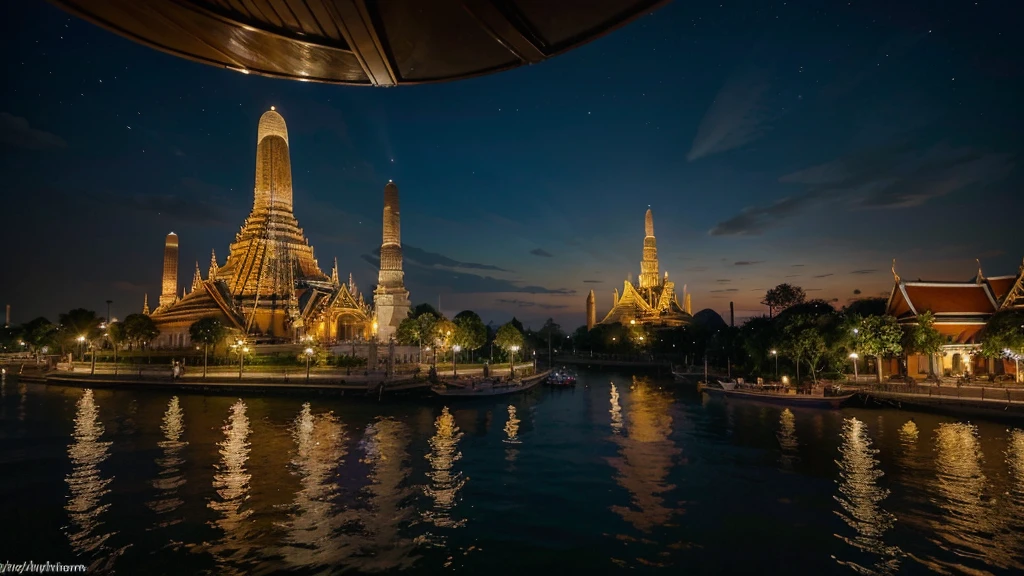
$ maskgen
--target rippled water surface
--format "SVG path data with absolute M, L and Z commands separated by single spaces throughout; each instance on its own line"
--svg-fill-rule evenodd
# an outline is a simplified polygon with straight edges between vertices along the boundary
M 0 561 L 85 563 L 97 571 L 127 574 L 213 574 L 460 573 L 500 575 L 540 569 L 553 574 L 629 572 L 803 574 L 1024 573 L 1024 427 L 888 410 L 816 411 L 704 399 L 688 387 L 626 375 L 589 373 L 575 390 L 539 389 L 528 395 L 443 404 L 432 399 L 376 401 L 345 398 L 243 397 L 77 389 L 4 381 L 0 402 L 0 508 L 4 516 Z

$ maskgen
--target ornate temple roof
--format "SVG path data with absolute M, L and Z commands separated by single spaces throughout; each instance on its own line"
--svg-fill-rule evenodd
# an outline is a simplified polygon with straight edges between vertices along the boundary
M 536 63 L 584 44 L 667 2 L 663 0 L 596 0 L 578 1 L 524 0 L 50 0 L 67 11 L 122 36 L 173 55 L 236 71 L 298 80 L 345 84 L 384 86 L 455 80 Z

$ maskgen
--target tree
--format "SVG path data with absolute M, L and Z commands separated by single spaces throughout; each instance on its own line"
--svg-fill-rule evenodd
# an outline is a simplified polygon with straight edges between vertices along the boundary
M 903 333 L 893 316 L 885 315 L 883 316 L 872 316 L 862 319 L 858 333 L 858 346 L 865 354 L 876 357 L 877 373 L 877 382 L 882 383 L 882 373 L 881 362 L 883 357 L 889 357 L 901 354 Z
M 118 348 L 126 341 L 126 334 L 124 328 L 124 324 L 121 322 L 112 322 L 107 325 L 107 337 L 110 342 L 113 351 L 114 373 L 116 376 L 118 370 L 117 359 Z
M 494 342 L 501 348 L 512 353 L 510 356 L 510 374 L 514 373 L 513 361 L 514 363 L 514 351 L 522 347 L 524 340 L 522 332 L 512 323 L 516 321 L 514 320 L 501 326 L 496 333 Z
M 879 297 L 873 297 L 859 299 L 852 302 L 843 309 L 843 313 L 849 315 L 856 314 L 861 317 L 876 316 L 884 315 L 888 304 L 887 299 Z
M 816 375 L 818 367 L 823 357 L 828 353 L 829 348 L 826 340 L 824 326 L 814 318 L 804 318 L 802 322 L 795 323 L 787 327 L 787 344 L 785 348 L 788 354 L 793 358 L 797 365 L 797 380 L 799 384 L 799 364 L 802 359 L 808 362 L 812 377 L 812 382 L 817 383 Z
M 564 335 L 559 324 L 554 322 L 553 318 L 548 318 L 540 330 L 539 335 L 546 339 L 548 350 L 548 363 L 551 364 L 552 341 L 558 341 L 563 339 Z
M 410 317 L 417 318 L 426 314 L 434 315 L 435 318 L 443 315 L 431 305 L 427 303 L 422 303 L 412 308 L 409 313 Z
M 152 319 L 147 315 L 139 313 L 127 315 L 124 321 L 124 325 L 125 335 L 128 341 L 134 345 L 144 345 L 150 342 L 157 337 L 160 333 Z
M 227 330 L 218 318 L 214 317 L 207 317 L 196 321 L 190 325 L 189 330 L 191 341 L 204 344 L 204 364 L 203 377 L 207 377 L 208 359 L 208 353 L 209 347 L 223 341 L 227 335 Z
M 63 355 L 66 346 L 71 345 L 80 338 L 91 341 L 99 335 L 99 326 L 101 322 L 94 311 L 78 308 L 59 315 L 58 337 Z
M 767 291 L 765 297 L 761 303 L 769 307 L 769 317 L 773 316 L 775 311 L 781 311 L 791 306 L 804 302 L 806 296 L 804 290 L 800 287 L 791 285 L 787 283 L 783 283 Z
M 469 310 L 466 310 L 461 312 L 454 317 L 454 322 L 456 329 L 454 343 L 458 345 L 465 350 L 470 351 L 474 351 L 484 346 L 487 340 L 487 329 L 479 315 Z
M 453 322 L 442 316 L 436 320 L 433 324 L 431 332 L 433 336 L 433 344 L 442 351 L 450 349 L 454 343 L 453 336 L 456 336 L 457 328 Z
M 396 330 L 395 338 L 398 343 L 402 345 L 414 345 L 418 344 L 420 340 L 419 333 L 419 324 L 416 318 L 409 316 L 401 321 Z
M 1020 373 L 1020 361 L 1024 355 L 1024 310 L 1007 310 L 999 312 L 992 317 L 981 332 L 982 345 L 981 354 L 988 358 L 1007 357 L 1015 360 L 1016 378 L 1019 381 L 1023 380 Z
M 917 315 L 917 321 L 915 325 L 909 326 L 905 333 L 903 347 L 906 354 L 915 353 L 928 356 L 928 372 L 930 377 L 935 378 L 934 363 L 934 357 L 940 350 L 946 339 L 934 327 L 934 316 L 930 310 Z
M 57 332 L 58 327 L 51 323 L 45 317 L 37 317 L 21 327 L 22 338 L 26 343 L 29 350 L 35 354 L 38 361 L 42 349 L 52 343 Z
M 778 339 L 776 328 L 771 319 L 765 316 L 759 316 L 748 319 L 740 328 L 740 337 L 742 349 L 753 363 L 750 367 L 755 374 L 763 374 L 773 370 L 772 359 L 770 352 Z

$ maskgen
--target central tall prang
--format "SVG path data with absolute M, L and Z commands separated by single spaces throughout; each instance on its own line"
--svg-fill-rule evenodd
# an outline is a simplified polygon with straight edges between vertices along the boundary
M 293 213 L 293 194 L 287 126 L 282 116 L 273 109 L 262 114 L 258 127 L 254 197 L 253 209 L 231 246 L 227 262 L 217 273 L 217 279 L 225 281 L 231 294 L 245 311 L 250 327 L 263 333 L 282 336 L 287 334 L 286 323 L 294 321 L 298 314 L 294 283 L 304 281 L 329 281 L 328 277 L 320 269 L 309 244 Z

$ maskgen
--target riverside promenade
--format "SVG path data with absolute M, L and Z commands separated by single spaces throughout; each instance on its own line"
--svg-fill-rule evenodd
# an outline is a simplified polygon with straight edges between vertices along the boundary
M 849 405 L 880 406 L 927 411 L 953 415 L 970 415 L 998 417 L 1024 418 L 1024 385 L 1011 383 L 1005 385 L 947 384 L 942 385 L 919 383 L 912 384 L 894 383 L 871 384 L 849 383 L 845 387 L 858 390 L 858 399 Z
M 105 388 L 182 390 L 206 393 L 252 393 L 289 394 L 364 395 L 381 397 L 385 394 L 408 393 L 427 390 L 431 384 L 427 378 L 429 366 L 425 366 L 417 373 L 407 371 L 388 376 L 384 371 L 311 368 L 307 379 L 305 368 L 272 369 L 267 370 L 256 367 L 246 370 L 239 376 L 237 368 L 211 367 L 204 379 L 201 367 L 191 366 L 183 376 L 173 378 L 170 366 L 147 365 L 140 367 L 119 367 L 116 376 L 112 366 L 97 365 L 94 371 L 88 363 L 82 363 L 69 370 L 40 371 L 27 369 L 17 376 L 21 381 L 67 386 Z M 459 367 L 458 376 L 482 376 L 482 367 Z M 510 371 L 507 367 L 491 367 L 490 374 L 494 376 L 507 375 Z M 452 369 L 438 369 L 438 378 L 454 376 Z M 533 368 L 533 363 L 522 363 L 515 366 L 516 372 Z M 8 365 L 8 374 L 14 375 L 18 372 Z

